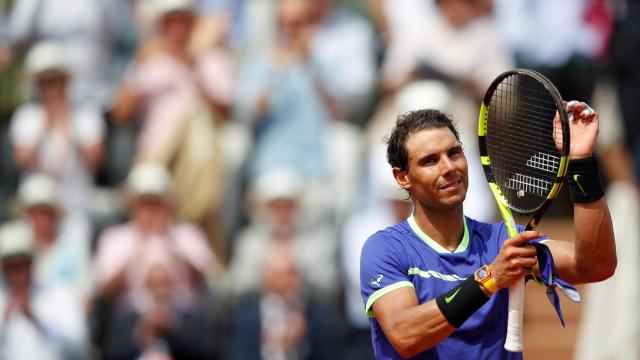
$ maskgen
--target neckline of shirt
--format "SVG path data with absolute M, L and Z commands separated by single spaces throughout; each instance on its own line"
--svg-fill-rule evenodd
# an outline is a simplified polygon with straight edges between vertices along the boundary
M 457 248 L 453 252 L 447 249 L 427 235 L 418 225 L 413 214 L 411 214 L 407 220 L 408 224 L 411 229 L 421 240 L 435 251 L 439 253 L 446 254 L 459 253 L 464 252 L 468 248 L 469 240 L 469 233 L 467 225 L 467 221 L 466 217 L 463 217 L 463 222 L 464 228 L 463 235 L 462 239 Z

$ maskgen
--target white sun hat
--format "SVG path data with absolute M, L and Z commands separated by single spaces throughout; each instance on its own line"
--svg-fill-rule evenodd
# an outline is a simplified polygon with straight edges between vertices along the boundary
M 128 189 L 133 196 L 153 196 L 164 197 L 168 195 L 171 187 L 171 176 L 167 168 L 161 164 L 153 163 L 141 163 L 134 166 L 127 178 L 126 183 Z
M 48 73 L 52 73 L 56 72 L 68 74 L 69 70 L 62 47 L 57 42 L 48 40 L 50 41 L 42 41 L 37 43 L 30 48 L 26 56 L 25 63 L 25 69 L 28 75 L 36 77 Z
M 28 208 L 36 206 L 47 206 L 59 209 L 60 205 L 59 192 L 58 185 L 52 177 L 43 173 L 33 173 L 23 180 L 18 189 L 18 198 L 21 204 L 24 208 Z
M 150 0 L 149 4 L 154 15 L 160 17 L 173 12 L 194 12 L 194 2 L 191 0 Z
M 303 187 L 303 181 L 296 173 L 287 169 L 277 169 L 272 171 L 267 172 L 261 176 L 252 184 L 251 191 L 254 200 L 259 203 L 265 203 L 277 199 L 297 199 L 302 195 Z
M 397 105 L 398 109 L 398 113 L 402 114 L 413 110 L 425 108 L 441 109 L 449 109 L 454 98 L 454 93 L 450 86 L 441 81 L 435 80 L 419 80 L 408 84 L 399 90 L 396 96 Z

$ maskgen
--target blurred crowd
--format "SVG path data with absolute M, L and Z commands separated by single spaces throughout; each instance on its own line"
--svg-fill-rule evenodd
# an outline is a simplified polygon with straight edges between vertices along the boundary
M 371 359 L 369 325 L 359 293 L 359 253 L 364 240 L 378 229 L 404 220 L 411 210 L 405 194 L 394 184 L 385 156 L 384 138 L 401 112 L 429 106 L 454 115 L 469 161 L 471 184 L 464 210 L 468 216 L 484 221 L 496 219 L 495 207 L 478 161 L 475 124 L 483 92 L 497 74 L 516 67 L 536 69 L 551 79 L 565 98 L 589 102 L 603 117 L 599 155 L 613 160 L 603 163 L 606 183 L 619 185 L 623 201 L 636 198 L 636 181 L 640 172 L 640 61 L 640 2 L 632 0 L 154 0 L 0 0 L 0 326 L 0 359 Z

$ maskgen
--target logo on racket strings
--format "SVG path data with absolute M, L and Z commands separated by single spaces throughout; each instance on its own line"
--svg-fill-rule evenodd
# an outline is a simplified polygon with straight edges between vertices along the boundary
M 508 189 L 516 190 L 518 198 L 522 198 L 527 194 L 532 194 L 544 197 L 551 185 L 551 182 L 534 177 L 526 175 L 519 173 L 514 173 L 512 177 L 508 179 L 505 185 Z
M 523 198 L 527 193 L 544 197 L 551 185 L 551 182 L 527 175 L 519 173 L 515 173 L 511 178 L 507 180 L 506 187 L 517 191 L 515 195 L 519 198 Z M 560 160 L 558 156 L 541 152 L 538 152 L 529 158 L 525 164 L 529 167 L 538 170 L 551 173 L 555 173 L 559 166 Z

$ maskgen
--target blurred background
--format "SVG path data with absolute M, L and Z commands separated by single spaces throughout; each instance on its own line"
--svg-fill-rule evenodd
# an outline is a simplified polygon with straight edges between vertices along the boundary
M 407 218 L 411 207 L 392 179 L 383 141 L 400 113 L 429 106 L 451 114 L 458 125 L 469 161 L 471 183 L 464 213 L 482 221 L 499 220 L 478 160 L 475 125 L 482 94 L 495 75 L 518 66 L 539 70 L 557 86 L 564 99 L 586 101 L 601 114 L 601 129 L 598 150 L 618 243 L 619 266 L 615 277 L 601 284 L 582 287 L 583 305 L 568 306 L 568 328 L 562 329 L 540 288 L 529 285 L 525 334 L 526 358 L 640 359 L 638 301 L 640 297 L 638 180 L 640 163 L 640 0 L 0 0 L 0 359 L 372 359 L 369 325 L 359 293 L 359 257 L 361 246 L 371 233 Z M 559 239 L 572 239 L 571 205 L 566 195 L 551 208 L 540 229 Z

